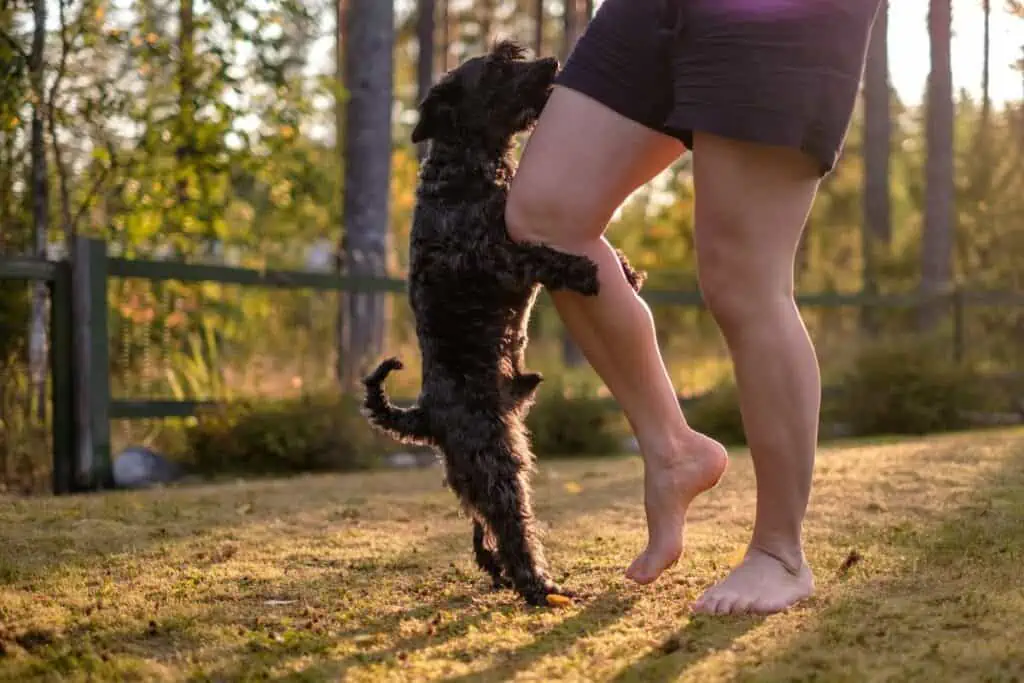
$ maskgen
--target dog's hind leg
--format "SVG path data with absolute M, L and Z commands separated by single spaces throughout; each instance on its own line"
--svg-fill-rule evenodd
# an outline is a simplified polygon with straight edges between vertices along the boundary
M 467 413 L 459 423 L 449 423 L 449 431 L 460 434 L 459 442 L 446 444 L 446 469 L 450 486 L 462 503 L 494 538 L 500 566 L 518 594 L 531 605 L 546 605 L 549 594 L 571 595 L 551 580 L 547 573 L 542 544 L 537 532 L 532 504 L 529 477 L 532 458 L 525 432 L 501 420 L 493 420 L 485 413 Z
M 474 520 L 473 529 L 473 543 L 475 559 L 479 567 L 491 577 L 494 590 L 510 587 L 512 583 L 504 577 L 499 557 L 493 547 L 494 539 L 490 537 L 479 520 Z
M 481 507 L 497 543 L 497 552 L 507 576 L 511 581 L 516 592 L 532 605 L 541 606 L 547 605 L 547 595 L 554 594 L 573 596 L 548 577 L 541 541 L 537 536 L 529 486 L 523 472 L 508 480 L 504 480 L 495 486 Z

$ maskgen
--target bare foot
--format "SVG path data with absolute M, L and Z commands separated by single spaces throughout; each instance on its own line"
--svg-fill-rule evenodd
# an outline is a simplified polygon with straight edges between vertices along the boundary
M 645 462 L 645 507 L 649 536 L 647 548 L 632 562 L 626 572 L 626 577 L 640 584 L 650 584 L 678 560 L 683 548 L 683 531 L 688 508 L 698 495 L 714 487 L 725 472 L 728 460 L 725 448 L 715 440 L 694 432 L 694 440 L 675 460 L 661 464 L 651 461 Z
M 796 572 L 785 566 L 778 558 L 751 547 L 742 562 L 724 579 L 707 590 L 693 605 L 693 612 L 716 615 L 739 614 L 770 614 L 783 611 L 814 593 L 814 579 L 810 568 L 804 561 Z

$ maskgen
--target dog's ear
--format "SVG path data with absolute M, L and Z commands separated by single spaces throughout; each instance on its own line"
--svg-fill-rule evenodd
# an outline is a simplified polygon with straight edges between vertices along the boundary
M 431 89 L 419 107 L 419 119 L 412 132 L 411 137 L 412 144 L 418 144 L 435 137 L 448 129 L 454 127 L 456 99 L 459 95 L 460 88 L 455 81 L 438 84 Z
M 508 61 L 516 61 L 524 59 L 526 54 L 526 50 L 522 45 L 512 40 L 507 39 L 496 42 L 491 51 L 492 56 Z

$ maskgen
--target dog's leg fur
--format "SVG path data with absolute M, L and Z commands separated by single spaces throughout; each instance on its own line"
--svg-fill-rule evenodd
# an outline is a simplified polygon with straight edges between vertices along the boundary
M 615 250 L 620 262 L 624 274 L 629 284 L 635 292 L 639 293 L 646 279 L 647 275 L 645 271 L 638 271 L 633 268 L 624 252 L 620 249 L 616 248 Z
M 518 593 L 530 604 L 542 606 L 547 604 L 547 594 L 573 595 L 549 579 L 541 545 L 537 539 L 529 486 L 525 471 L 508 480 L 503 480 L 496 487 L 495 494 L 482 501 L 482 512 L 492 529 L 497 541 L 497 552 L 507 576 Z
M 482 417 L 471 418 L 467 416 L 467 425 L 457 449 L 450 449 L 445 460 L 449 485 L 475 519 L 481 520 L 483 528 L 489 531 L 496 544 L 496 555 L 504 574 L 519 594 L 531 605 L 547 605 L 546 596 L 553 593 L 571 595 L 548 578 L 542 546 L 537 535 L 528 478 L 532 465 L 532 459 L 525 433 L 500 421 L 494 422 Z
M 403 367 L 401 361 L 396 358 L 389 358 L 384 361 L 369 375 L 362 381 L 367 389 L 362 412 L 374 426 L 401 442 L 418 445 L 431 445 L 433 441 L 431 437 L 427 416 L 421 407 L 416 407 L 405 409 L 393 405 L 383 390 L 383 382 L 390 373 Z
M 550 290 L 568 289 L 583 295 L 595 295 L 599 292 L 598 269 L 597 264 L 587 257 L 558 251 L 544 245 L 523 243 L 513 245 L 511 256 L 514 263 L 508 272 L 516 275 L 521 283 L 533 283 L 538 282 Z
M 478 566 L 490 576 L 494 590 L 510 587 L 511 583 L 503 574 L 500 560 L 493 547 L 495 539 L 486 532 L 482 523 L 478 520 L 474 520 L 473 527 L 473 543 L 475 558 Z
M 517 375 L 510 379 L 503 387 L 503 392 L 510 407 L 517 408 L 530 401 L 534 398 L 537 388 L 543 380 L 543 376 L 538 373 L 530 372 Z

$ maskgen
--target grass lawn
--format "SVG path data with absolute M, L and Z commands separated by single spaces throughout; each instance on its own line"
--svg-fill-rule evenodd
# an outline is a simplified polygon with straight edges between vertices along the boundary
M 525 609 L 510 592 L 493 593 L 471 562 L 469 521 L 459 517 L 437 470 L 314 477 L 60 499 L 0 499 L 0 680 L 234 680 L 655 681 L 1024 681 L 1024 430 L 1011 430 L 822 449 L 807 527 L 808 550 L 820 592 L 801 608 L 774 617 L 690 618 L 685 607 L 739 558 L 752 523 L 753 477 L 749 456 L 737 452 L 724 482 L 692 509 L 686 558 L 652 587 L 640 588 L 623 581 L 622 571 L 644 542 L 640 463 L 637 457 L 542 463 L 536 493 L 539 516 L 548 527 L 547 545 L 556 576 L 589 596 L 569 609 Z

